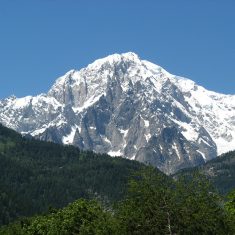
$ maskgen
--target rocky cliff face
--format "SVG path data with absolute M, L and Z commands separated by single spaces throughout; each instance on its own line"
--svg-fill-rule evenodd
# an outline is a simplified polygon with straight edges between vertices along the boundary
M 78 146 L 79 148 L 93 150 L 97 152 L 105 152 L 113 156 L 122 156 L 156 166 L 161 170 L 168 174 L 172 173 L 182 168 L 197 165 L 211 159 L 224 152 L 235 149 L 235 96 L 219 94 L 207 90 L 190 80 L 170 74 L 161 67 L 141 59 L 135 53 L 127 53 L 123 54 L 115 54 L 98 60 L 79 71 L 74 70 L 70 71 L 58 79 L 47 94 L 42 94 L 35 97 L 30 96 L 22 98 L 10 97 L 0 101 L 0 122 L 9 127 L 14 129 L 23 134 L 29 134 L 39 139 Z

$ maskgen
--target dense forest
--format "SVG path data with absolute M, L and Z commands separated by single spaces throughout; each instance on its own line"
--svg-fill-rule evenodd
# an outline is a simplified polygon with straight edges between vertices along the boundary
M 176 182 L 171 180 L 152 168 L 148 167 L 136 173 L 134 178 L 130 180 L 127 194 L 124 199 L 117 203 L 112 207 L 108 207 L 100 204 L 97 200 L 91 200 L 79 199 L 62 209 L 52 209 L 48 214 L 26 218 L 20 220 L 7 226 L 3 226 L 0 230 L 0 234 L 9 235 L 19 234 L 24 235 L 30 234 L 45 235 L 69 235 L 73 234 L 86 235 L 132 235 L 137 234 L 141 235 L 172 234 L 199 235 L 204 234 L 223 235 L 234 234 L 235 208 L 235 190 L 230 194 L 226 203 L 215 193 L 208 182 L 201 176 L 195 175 L 189 182 L 187 178 L 182 177 Z
M 25 138 L 10 129 L 0 126 L 0 168 L 1 172 L 0 185 L 0 234 L 8 235 L 23 234 L 49 234 L 54 235 L 87 234 L 102 235 L 115 234 L 119 235 L 132 234 L 216 234 L 220 235 L 227 234 L 235 234 L 234 226 L 235 216 L 235 191 L 230 190 L 233 186 L 232 181 L 226 181 L 226 177 L 234 177 L 234 169 L 230 169 L 234 161 L 234 152 L 229 153 L 206 164 L 207 168 L 199 167 L 189 171 L 183 171 L 174 178 L 165 175 L 157 169 L 132 161 L 121 158 L 112 158 L 105 154 L 97 154 L 87 151 L 82 151 L 72 146 L 66 146 Z M 221 192 L 232 191 L 226 198 L 219 196 L 216 186 Z M 219 181 L 215 176 L 222 172 L 228 172 L 229 168 L 229 174 L 223 173 Z M 211 173 L 211 167 L 213 163 L 213 169 L 217 169 L 216 173 Z M 230 182 L 228 186 L 217 182 Z M 214 183 L 216 187 L 211 184 L 208 178 Z M 208 169 L 203 171 L 197 169 Z
M 92 152 L 82 152 L 78 149 L 72 146 L 64 146 L 46 142 L 23 138 L 17 133 L 0 125 L 0 170 L 1 174 L 0 183 L 0 224 L 6 224 L 21 216 L 29 216 L 40 213 L 46 212 L 51 207 L 56 208 L 60 208 L 79 198 L 87 198 L 85 199 L 97 198 L 104 203 L 110 203 L 118 200 L 122 198 L 125 192 L 128 178 L 133 172 L 141 168 L 141 164 L 137 162 L 128 160 L 121 158 L 112 158 L 107 155 L 95 154 Z
M 235 151 L 231 151 L 231 152 L 226 153 L 214 159 L 207 162 L 206 164 L 192 168 L 189 168 L 182 170 L 175 174 L 176 177 L 180 175 L 187 175 L 189 176 L 197 172 L 206 176 L 211 182 L 219 192 L 221 194 L 225 195 L 235 188 Z

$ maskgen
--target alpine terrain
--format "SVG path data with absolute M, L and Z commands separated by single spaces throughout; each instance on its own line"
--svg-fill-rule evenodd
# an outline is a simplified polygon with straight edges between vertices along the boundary
M 79 71 L 73 70 L 58 78 L 47 94 L 41 94 L 35 97 L 29 96 L 22 98 L 10 97 L 0 101 L 0 123 L 25 135 L 32 136 L 42 140 L 74 145 L 85 150 L 91 150 L 101 153 L 107 153 L 112 156 L 122 156 L 155 166 L 165 173 L 170 174 L 180 169 L 201 164 L 221 154 L 235 149 L 235 95 L 224 95 L 209 91 L 188 79 L 170 74 L 159 66 L 145 60 L 141 60 L 136 54 L 135 53 L 115 54 L 98 60 Z

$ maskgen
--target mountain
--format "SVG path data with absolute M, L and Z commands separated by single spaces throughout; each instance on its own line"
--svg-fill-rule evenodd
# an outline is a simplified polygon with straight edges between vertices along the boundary
M 7 224 L 17 218 L 24 216 L 28 216 L 47 212 L 50 207 L 56 208 L 60 208 L 79 198 L 91 199 L 95 198 L 107 205 L 115 201 L 122 199 L 126 191 L 128 181 L 133 173 L 141 169 L 144 165 L 137 162 L 121 158 L 113 158 L 105 154 L 98 154 L 88 151 L 81 151 L 77 148 L 73 146 L 65 146 L 37 140 L 24 138 L 19 134 L 14 131 L 0 125 L 0 170 L 1 174 L 0 181 L 0 225 Z
M 181 175 L 191 176 L 193 173 L 198 172 L 201 174 L 205 175 L 212 183 L 217 189 L 220 193 L 225 195 L 230 191 L 235 189 L 235 151 L 231 151 L 220 156 L 207 162 L 206 164 L 192 168 L 184 169 L 176 173 L 175 177 L 179 177 Z
M 47 94 L 41 94 L 35 97 L 29 96 L 22 98 L 10 97 L 0 101 L 0 122 L 24 135 L 30 135 L 41 140 L 52 141 L 57 143 L 72 144 L 84 150 L 92 150 L 98 153 L 107 153 L 112 156 L 121 156 L 155 166 L 165 173 L 170 174 L 180 169 L 201 164 L 235 148 L 235 95 L 224 95 L 209 91 L 188 79 L 173 75 L 169 73 L 159 66 L 145 60 L 141 60 L 136 54 L 130 52 L 122 54 L 115 54 L 96 61 L 79 71 L 73 70 L 58 78 Z
M 14 131 L 0 125 L 0 170 L 1 174 L 0 181 L 0 234 L 97 234 L 132 234 L 134 230 L 139 234 L 169 234 L 169 224 L 173 235 L 187 229 L 186 234 L 194 234 L 196 230 L 201 234 L 235 234 L 228 232 L 229 225 L 227 205 L 221 206 L 224 202 L 212 191 L 205 178 L 194 176 L 190 181 L 185 178 L 176 181 L 156 169 L 137 162 L 121 158 L 113 158 L 105 154 L 96 154 L 90 151 L 81 151 L 73 146 L 65 146 L 33 139 L 24 138 Z M 231 229 L 233 225 L 233 215 L 231 210 Z M 72 203 L 63 209 L 58 209 L 69 203 Z M 1 226 L 9 223 L 14 222 L 6 226 Z M 231 204 L 233 199 L 229 199 Z M 115 201 L 115 206 L 111 203 Z M 34 216 L 26 219 L 30 215 Z

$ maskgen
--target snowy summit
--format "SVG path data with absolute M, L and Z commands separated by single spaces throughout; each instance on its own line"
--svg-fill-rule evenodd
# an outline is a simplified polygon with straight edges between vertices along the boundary
M 185 167 L 197 165 L 215 157 L 219 154 L 235 149 L 235 95 L 224 95 L 209 91 L 188 79 L 170 74 L 161 67 L 145 60 L 141 60 L 135 53 L 130 52 L 122 54 L 116 54 L 97 60 L 81 70 L 71 70 L 61 77 L 57 79 L 47 94 L 41 94 L 35 97 L 29 96 L 22 98 L 10 97 L 0 101 L 0 122 L 6 126 L 24 134 L 28 134 L 40 139 L 66 144 L 72 144 L 82 149 L 89 149 L 98 152 L 106 152 L 113 156 L 121 156 L 151 164 L 169 174 Z

